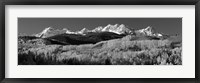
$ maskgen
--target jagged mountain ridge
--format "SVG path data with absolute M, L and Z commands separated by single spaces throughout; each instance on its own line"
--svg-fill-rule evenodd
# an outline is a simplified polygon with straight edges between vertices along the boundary
M 35 36 L 35 37 L 43 39 L 46 41 L 51 42 L 47 44 L 49 45 L 50 44 L 69 45 L 73 45 L 90 44 L 94 44 L 99 42 L 104 41 L 121 38 L 123 38 L 126 36 L 131 35 L 131 39 L 134 40 L 159 40 L 169 38 L 169 36 L 164 34 L 157 33 L 153 27 L 149 26 L 148 27 L 143 29 L 135 30 L 126 26 L 123 24 L 117 24 L 113 25 L 109 24 L 108 25 L 104 27 L 100 26 L 95 28 L 92 30 L 86 29 L 88 28 L 83 28 L 82 30 L 73 32 L 66 28 L 61 29 L 55 29 L 51 27 L 49 27 L 45 29 L 40 33 Z
M 146 28 L 138 30 L 133 30 L 129 28 L 123 24 L 117 24 L 113 25 L 109 24 L 108 25 L 104 27 L 100 26 L 92 30 L 86 29 L 88 28 L 83 28 L 82 30 L 73 32 L 67 29 L 68 28 L 61 29 L 63 30 L 54 29 L 51 27 L 49 27 L 45 29 L 40 33 L 34 36 L 38 37 L 45 38 L 56 35 L 61 34 L 65 34 L 63 33 L 70 34 L 85 35 L 88 33 L 97 33 L 106 32 L 110 32 L 121 35 L 121 34 L 125 34 L 130 35 L 128 34 L 142 35 L 140 34 L 147 36 L 155 36 L 159 37 L 163 36 L 162 34 L 158 33 L 155 32 L 153 28 L 149 26 Z

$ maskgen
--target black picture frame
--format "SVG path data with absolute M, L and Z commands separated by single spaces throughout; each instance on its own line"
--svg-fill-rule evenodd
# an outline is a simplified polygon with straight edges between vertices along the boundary
M 111 83 L 109 82 L 118 83 L 194 83 L 199 82 L 199 67 L 200 67 L 199 63 L 200 59 L 199 54 L 199 43 L 200 37 L 199 39 L 200 25 L 200 0 L 1 0 L 0 3 L 0 21 L 1 19 L 0 26 L 0 34 L 1 32 L 0 41 L 0 82 L 5 83 L 77 83 L 81 82 L 88 83 Z M 122 79 L 116 78 L 68 78 L 20 78 L 5 78 L 5 5 L 195 5 L 195 78 L 120 78 Z

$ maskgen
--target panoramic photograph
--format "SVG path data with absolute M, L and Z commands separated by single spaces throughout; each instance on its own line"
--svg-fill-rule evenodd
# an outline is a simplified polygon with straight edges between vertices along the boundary
M 182 18 L 18 18 L 18 65 L 182 65 Z

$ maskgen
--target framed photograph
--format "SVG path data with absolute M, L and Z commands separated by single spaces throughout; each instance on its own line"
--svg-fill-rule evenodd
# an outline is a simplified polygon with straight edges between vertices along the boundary
M 1 82 L 53 82 L 57 83 L 62 82 L 137 82 L 141 83 L 146 82 L 158 83 L 162 82 L 183 83 L 199 82 L 199 44 L 199 14 L 200 4 L 199 0 L 166 0 L 162 1 L 156 0 L 135 0 L 131 1 L 125 0 L 122 1 L 118 0 L 81 0 L 48 0 L 50 1 L 43 0 L 39 1 L 27 0 L 9 0 L 7 1 L 1 1 L 1 30 L 1 55 L 0 60 L 1 78 Z

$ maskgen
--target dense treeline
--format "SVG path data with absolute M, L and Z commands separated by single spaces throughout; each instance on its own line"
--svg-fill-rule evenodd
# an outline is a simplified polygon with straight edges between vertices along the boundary
M 19 51 L 18 56 L 18 64 L 21 65 L 74 65 L 181 65 L 182 63 L 182 49 L 181 42 L 175 42 L 171 40 L 140 40 L 136 40 L 135 37 L 130 36 L 126 36 L 126 37 L 119 39 L 115 39 L 106 41 L 102 41 L 95 44 L 70 45 L 48 45 L 26 44 L 19 44 L 18 51 Z

